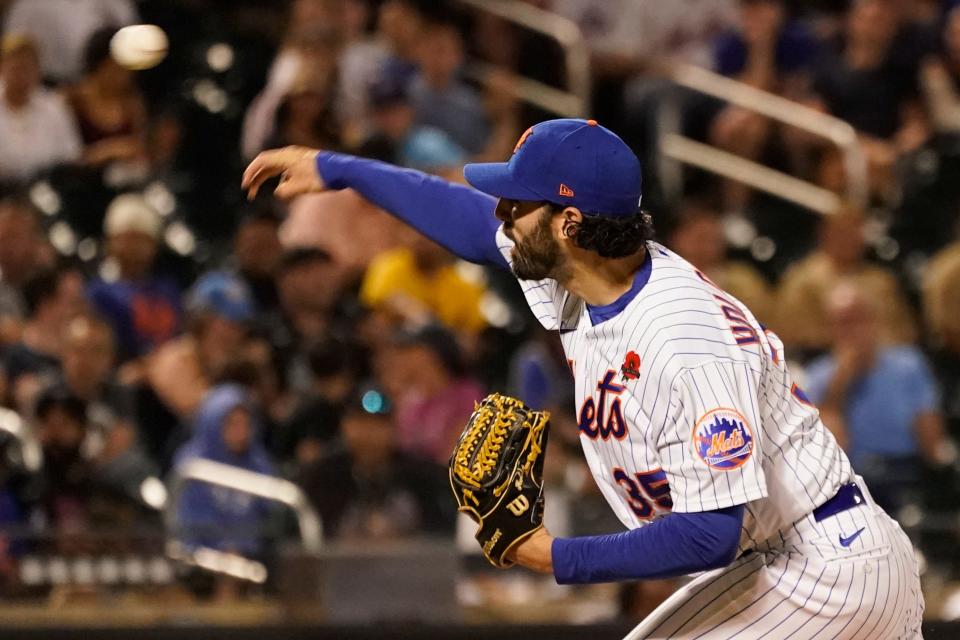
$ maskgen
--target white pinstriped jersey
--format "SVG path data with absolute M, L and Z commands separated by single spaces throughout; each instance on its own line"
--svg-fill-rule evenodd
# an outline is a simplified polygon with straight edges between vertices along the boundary
M 594 326 L 584 302 L 563 289 L 555 280 L 519 281 L 530 307 L 544 328 L 558 330 L 575 379 L 581 444 L 593 476 L 619 519 L 629 528 L 640 527 L 668 511 L 695 512 L 746 504 L 740 549 L 751 549 L 811 512 L 854 477 L 848 459 L 786 369 L 780 339 L 762 327 L 744 305 L 714 285 L 684 259 L 660 245 L 650 241 L 645 269 L 650 278 L 620 313 Z M 497 244 L 509 262 L 512 243 L 500 229 Z

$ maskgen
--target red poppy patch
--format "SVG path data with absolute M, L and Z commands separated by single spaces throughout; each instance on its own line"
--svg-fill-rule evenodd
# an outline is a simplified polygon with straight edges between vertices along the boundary
M 621 368 L 622 379 L 625 381 L 638 379 L 640 375 L 641 358 L 635 351 L 629 351 L 626 356 Z

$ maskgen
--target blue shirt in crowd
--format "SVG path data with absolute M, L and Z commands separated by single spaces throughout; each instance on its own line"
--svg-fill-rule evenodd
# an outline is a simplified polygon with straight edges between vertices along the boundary
M 461 148 L 444 132 L 436 128 L 423 126 L 414 126 L 410 132 L 400 145 L 398 156 L 398 161 L 402 166 L 422 170 L 432 170 L 445 167 L 454 167 L 463 164 L 467 159 L 467 153 Z
M 113 282 L 97 280 L 88 285 L 87 296 L 94 307 L 112 327 L 117 340 L 120 359 L 125 360 L 148 353 L 154 348 L 178 334 L 181 327 L 181 294 L 173 280 L 157 277 L 139 282 L 120 280 Z
M 446 90 L 439 91 L 430 86 L 422 76 L 416 76 L 409 87 L 410 101 L 414 108 L 418 125 L 438 129 L 446 133 L 455 144 L 470 153 L 480 153 L 485 147 L 490 137 L 490 128 L 481 96 L 469 86 L 458 81 L 453 82 Z
M 850 386 L 844 411 L 849 441 L 846 451 L 855 467 L 864 463 L 864 459 L 871 456 L 904 457 L 919 454 L 914 426 L 916 418 L 922 413 L 939 410 L 939 394 L 928 363 L 920 350 L 912 346 L 897 346 L 880 349 L 872 367 Z M 807 368 L 806 393 L 814 403 L 822 402 L 836 369 L 835 359 L 829 354 L 816 360 Z
M 814 61 L 817 53 L 818 43 L 814 35 L 806 26 L 799 22 L 791 21 L 783 26 L 777 41 L 774 62 L 779 72 L 789 74 L 809 69 Z M 748 46 L 742 35 L 736 31 L 730 31 L 718 37 L 714 43 L 714 67 L 717 72 L 730 77 L 745 71 L 749 56 Z

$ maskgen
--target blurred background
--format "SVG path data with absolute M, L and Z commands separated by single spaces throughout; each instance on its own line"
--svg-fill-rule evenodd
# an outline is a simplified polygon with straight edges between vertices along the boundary
M 956 2 L 929 0 L 0 0 L 0 627 L 5 638 L 130 637 L 493 638 L 619 638 L 679 585 L 670 581 L 573 588 L 521 570 L 491 570 L 478 555 L 471 522 L 458 520 L 446 480 L 446 459 L 476 399 L 498 389 L 555 412 L 548 464 L 547 525 L 558 536 L 619 530 L 581 459 L 570 379 L 558 340 L 535 324 L 511 275 L 463 263 L 349 191 L 305 196 L 283 207 L 268 196 L 247 203 L 238 186 L 244 164 L 263 149 L 292 143 L 354 153 L 460 180 L 464 162 L 504 160 L 528 125 L 551 117 L 592 117 L 622 135 L 644 162 L 644 207 L 652 212 L 659 238 L 748 305 L 786 343 L 793 370 L 879 500 L 908 530 L 921 560 L 930 638 L 960 637 L 960 477 L 955 444 L 960 432 L 960 15 Z M 169 37 L 169 55 L 154 68 L 133 72 L 114 61 L 109 44 L 118 27 L 156 23 Z

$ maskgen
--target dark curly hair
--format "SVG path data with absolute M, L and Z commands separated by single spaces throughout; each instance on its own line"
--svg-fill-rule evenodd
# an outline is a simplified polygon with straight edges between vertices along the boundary
M 645 242 L 654 238 L 655 232 L 651 215 L 639 209 L 636 214 L 628 218 L 616 218 L 585 214 L 577 227 L 573 242 L 580 248 L 593 251 L 606 258 L 619 258 L 628 256 L 638 252 Z

